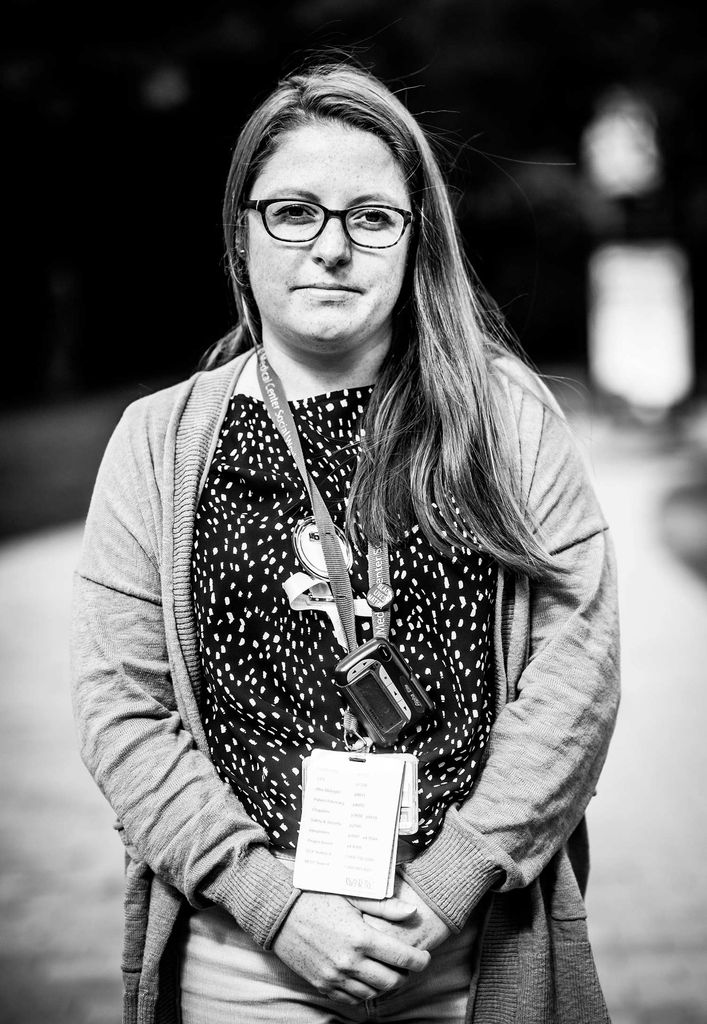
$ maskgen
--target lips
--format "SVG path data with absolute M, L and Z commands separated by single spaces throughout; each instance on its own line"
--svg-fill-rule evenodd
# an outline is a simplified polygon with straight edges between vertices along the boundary
M 307 285 L 295 286 L 292 290 L 314 290 L 340 292 L 342 291 L 356 293 L 360 292 L 361 290 L 348 285 L 338 284 L 305 284 Z

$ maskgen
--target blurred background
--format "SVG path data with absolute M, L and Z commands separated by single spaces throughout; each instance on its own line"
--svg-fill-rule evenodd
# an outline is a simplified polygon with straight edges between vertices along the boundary
M 8 1024 L 109 1024 L 119 1021 L 122 846 L 111 830 L 112 815 L 79 762 L 70 715 L 66 642 L 71 576 L 95 471 L 109 433 L 127 402 L 192 373 L 201 353 L 232 325 L 233 311 L 223 267 L 219 205 L 238 128 L 281 75 L 324 47 L 353 54 L 395 89 L 436 139 L 452 184 L 460 226 L 474 267 L 533 361 L 549 376 L 585 452 L 618 547 L 624 642 L 624 700 L 613 746 L 589 815 L 594 864 L 588 899 L 591 938 L 614 1024 L 694 1024 L 707 1021 L 706 745 L 702 738 L 707 709 L 707 299 L 702 289 L 707 261 L 707 63 L 699 4 L 677 0 L 315 0 L 83 5 L 42 0 L 7 0 L 0 54 L 0 101 L 3 117 L 4 352 L 0 399 L 0 1018 Z

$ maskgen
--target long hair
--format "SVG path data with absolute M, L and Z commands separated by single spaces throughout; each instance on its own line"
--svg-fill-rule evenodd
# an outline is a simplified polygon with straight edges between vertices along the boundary
M 352 64 L 322 64 L 288 76 L 252 115 L 239 136 L 231 164 L 223 209 L 227 264 L 238 312 L 237 327 L 203 357 L 202 369 L 219 365 L 260 341 L 260 317 L 249 287 L 245 258 L 245 220 L 240 203 L 283 134 L 301 125 L 334 121 L 374 134 L 390 148 L 408 186 L 413 212 L 414 235 L 404 283 L 393 316 L 393 340 L 373 390 L 365 418 L 361 453 L 350 492 L 347 516 L 349 532 L 360 541 L 364 536 L 398 543 L 415 522 L 434 548 L 448 554 L 452 545 L 468 546 L 473 533 L 481 547 L 508 569 L 541 579 L 557 569 L 541 544 L 521 500 L 520 485 L 503 425 L 509 412 L 493 379 L 500 372 L 495 364 L 500 354 L 508 354 L 500 321 L 489 309 L 464 255 L 445 182 L 429 140 L 411 113 L 378 79 Z

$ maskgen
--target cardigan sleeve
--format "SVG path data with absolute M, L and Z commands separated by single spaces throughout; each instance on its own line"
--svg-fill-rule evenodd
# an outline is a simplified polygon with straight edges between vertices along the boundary
M 564 419 L 549 405 L 541 411 L 542 428 L 535 458 L 525 462 L 529 507 L 559 570 L 548 582 L 530 583 L 530 617 L 527 659 L 518 683 L 518 696 L 501 709 L 491 730 L 487 761 L 471 795 L 461 806 L 449 808 L 442 828 L 432 844 L 402 871 L 406 879 L 453 930 L 458 930 L 489 888 L 504 891 L 526 886 L 535 879 L 579 823 L 596 786 L 614 726 L 619 697 L 618 617 L 613 548 L 601 513 Z M 534 403 L 536 414 L 539 400 L 530 394 L 520 402 Z M 522 445 L 524 416 L 519 415 Z
M 82 758 L 121 822 L 131 857 L 146 862 L 157 875 L 184 894 L 192 906 L 204 906 L 209 899 L 225 908 L 261 947 L 269 945 L 296 897 L 289 870 L 269 852 L 267 833 L 247 815 L 229 786 L 222 783 L 208 757 L 196 748 L 192 736 L 183 726 L 172 684 L 161 599 L 159 454 L 134 409 L 127 413 L 110 441 L 99 473 L 87 520 L 81 559 L 75 578 L 72 647 L 72 696 Z

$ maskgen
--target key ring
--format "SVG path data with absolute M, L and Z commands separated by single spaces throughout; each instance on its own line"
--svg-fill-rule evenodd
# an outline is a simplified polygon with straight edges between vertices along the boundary
M 350 710 L 346 709 L 343 713 L 344 742 L 347 752 L 369 754 L 373 745 L 371 738 L 367 736 L 363 736 L 358 732 L 359 726 L 356 717 L 352 714 Z

